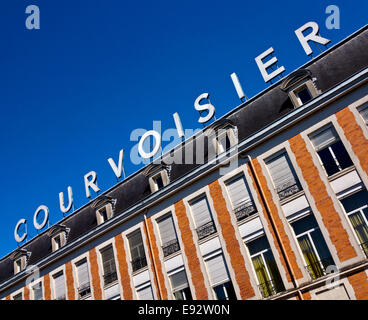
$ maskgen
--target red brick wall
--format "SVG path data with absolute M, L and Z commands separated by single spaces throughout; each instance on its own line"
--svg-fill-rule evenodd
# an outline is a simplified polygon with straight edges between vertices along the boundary
M 323 222 L 329 234 L 330 240 L 335 247 L 340 261 L 345 261 L 357 256 L 357 254 L 349 239 L 348 233 L 342 225 L 340 217 L 336 211 L 331 198 L 327 192 L 326 187 L 320 176 L 317 168 L 314 164 L 312 157 L 307 148 L 304 140 L 299 134 L 291 139 L 289 141 L 291 149 L 302 172 L 303 177 L 307 184 L 309 190 L 315 201 L 315 204 L 322 217 Z
M 120 284 L 122 288 L 123 294 L 123 299 L 126 300 L 132 300 L 133 298 L 133 294 L 130 282 L 130 276 L 128 270 L 128 266 L 126 258 L 127 256 L 124 245 L 124 241 L 122 236 L 121 235 L 117 235 L 116 237 L 115 235 L 115 245 L 117 254 L 118 266 L 118 271 L 120 274 Z
M 201 300 L 205 300 L 209 298 L 207 290 L 205 286 L 204 276 L 202 272 L 200 266 L 200 262 L 197 253 L 193 238 L 192 232 L 190 228 L 189 220 L 186 213 L 186 209 L 183 201 L 178 201 L 180 202 L 175 203 L 175 214 L 177 218 L 178 224 L 179 229 L 181 234 L 181 239 L 184 246 L 183 251 L 187 258 L 188 262 L 188 266 L 190 273 L 196 296 L 196 299 Z
M 255 171 L 257 175 L 266 200 L 272 217 L 274 221 L 282 243 L 294 274 L 296 279 L 299 279 L 303 277 L 302 272 L 297 263 L 296 256 L 291 246 L 289 238 L 285 231 L 284 226 L 281 219 L 277 208 L 273 201 L 272 193 L 268 187 L 266 179 L 262 172 L 262 168 L 257 159 L 253 159 L 252 162 L 254 166 Z M 262 205 L 262 209 L 264 213 L 265 218 L 268 224 L 268 228 L 272 235 L 275 246 L 279 254 L 281 262 L 285 270 L 288 281 L 291 282 L 291 277 L 287 270 L 288 270 L 286 262 L 283 256 L 275 234 L 268 216 L 266 212 L 266 209 L 260 195 L 253 176 L 252 175 L 253 186 L 257 193 L 258 200 Z
M 48 274 L 47 273 L 44 277 L 44 282 L 43 280 L 44 286 L 44 294 L 45 300 L 51 300 L 51 292 L 50 279 L 50 275 Z
M 91 275 L 91 284 L 93 288 L 93 299 L 96 300 L 102 300 L 102 291 L 100 282 L 99 269 L 98 265 L 96 249 L 92 248 L 89 252 L 90 269 Z
M 339 124 L 342 128 L 346 137 L 351 145 L 354 153 L 357 157 L 359 159 L 360 165 L 364 171 L 368 174 L 368 141 L 365 137 L 362 129 L 357 123 L 355 119 L 354 114 L 348 109 L 350 108 L 346 108 L 335 114 L 337 118 Z
M 30 291 L 26 285 L 24 288 L 24 300 L 30 300 Z
M 156 267 L 156 272 L 158 279 L 161 291 L 162 299 L 164 300 L 168 300 L 168 293 L 166 288 L 164 275 L 162 271 L 162 266 L 161 261 L 159 255 L 159 250 L 156 244 L 156 239 L 153 228 L 153 224 L 151 218 L 147 218 L 147 225 L 148 231 L 151 241 L 151 245 L 153 257 L 152 257 Z
M 349 282 L 352 286 L 354 290 L 356 297 L 357 300 L 368 300 L 368 281 L 367 277 L 366 272 L 363 271 L 352 275 L 348 277 Z
M 72 263 L 70 261 L 66 263 L 65 268 L 66 281 L 67 297 L 68 300 L 75 300 L 75 296 L 74 279 Z
M 227 251 L 229 255 L 231 264 L 235 274 L 236 281 L 239 287 L 241 299 L 245 300 L 253 297 L 255 293 L 251 284 L 249 275 L 246 268 L 243 256 L 240 249 L 240 245 L 245 245 L 242 243 L 240 244 L 235 234 L 235 230 L 231 220 L 230 214 L 227 209 L 225 200 L 223 196 L 221 187 L 218 181 L 215 181 L 209 185 L 210 193 L 214 206 L 214 208 L 217 213 L 218 221 L 221 227 L 221 234 L 224 239 Z

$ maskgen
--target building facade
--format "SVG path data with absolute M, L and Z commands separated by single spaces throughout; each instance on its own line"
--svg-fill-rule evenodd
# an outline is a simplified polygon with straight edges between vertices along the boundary
M 160 163 L 152 163 L 100 195 L 0 260 L 0 298 L 8 300 L 145 299 L 149 300 L 192 299 L 295 299 L 368 299 L 368 54 L 368 30 L 366 26 L 230 112 L 160 159 Z

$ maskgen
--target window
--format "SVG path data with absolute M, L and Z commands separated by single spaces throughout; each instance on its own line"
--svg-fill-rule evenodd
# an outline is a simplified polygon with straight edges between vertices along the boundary
M 149 285 L 143 288 L 137 290 L 137 295 L 138 293 L 139 300 L 154 300 L 154 298 L 151 285 L 149 283 Z
M 251 197 L 248 185 L 243 174 L 226 183 L 226 186 L 231 202 L 233 209 L 238 221 L 239 221 L 257 212 L 256 208 Z
M 192 300 L 192 297 L 187 278 L 185 270 L 182 270 L 170 276 L 170 280 L 173 292 L 173 294 L 176 300 Z
M 76 265 L 78 282 L 78 290 L 79 298 L 81 299 L 91 294 L 90 282 L 88 268 L 88 264 L 86 259 L 84 259 Z
M 217 300 L 236 300 L 236 295 L 232 284 L 229 276 L 225 261 L 222 253 L 210 258 L 205 261 L 212 286 L 216 296 Z
M 307 86 L 302 86 L 302 88 L 295 90 L 295 95 L 297 99 L 298 103 L 300 106 L 306 103 L 311 100 L 313 98 Z
M 101 250 L 101 256 L 103 265 L 103 269 L 104 275 L 103 274 L 104 281 L 104 285 L 106 286 L 116 281 L 117 279 L 117 275 L 115 262 L 113 249 L 112 245 L 109 246 Z
M 161 174 L 159 174 L 159 175 L 153 178 L 154 184 L 155 182 L 156 190 L 159 190 L 163 188 L 164 186 L 163 180 Z
M 13 296 L 13 300 L 23 300 L 23 296 L 22 293 L 19 293 Z
M 161 238 L 162 248 L 164 256 L 165 257 L 166 257 L 180 250 L 180 248 L 175 229 L 172 215 L 170 214 L 159 220 L 158 224 L 160 232 Z
M 168 172 L 170 172 L 170 166 L 162 164 L 155 164 L 151 163 L 144 171 L 143 174 L 147 176 L 151 191 L 153 193 L 158 191 L 165 187 L 169 182 L 169 176 Z
M 318 278 L 326 274 L 326 268 L 330 265 L 334 265 L 334 262 L 331 256 L 325 241 L 319 228 L 315 218 L 313 214 L 309 214 L 309 215 L 291 223 L 306 264 L 306 268 L 310 275 L 312 279 Z
M 38 283 L 32 287 L 33 295 L 33 300 L 43 300 L 43 296 L 42 283 L 40 282 Z
M 346 198 L 341 200 L 344 209 L 348 216 L 352 226 L 359 240 L 361 246 L 367 258 L 368 256 L 368 194 L 367 190 L 363 190 L 352 195 Z
M 147 266 L 146 256 L 145 255 L 145 251 L 141 234 L 140 230 L 127 237 L 129 240 L 130 251 L 132 262 L 131 260 L 132 266 L 133 272 L 134 272 L 143 268 Z
M 368 124 L 368 106 L 366 105 L 359 109 L 359 112 L 366 124 Z
M 112 205 L 113 204 L 109 203 L 104 206 L 96 210 L 97 224 L 99 225 L 105 222 L 113 216 L 113 212 Z
M 14 263 L 15 268 L 15 272 L 14 273 L 16 274 L 22 271 L 23 269 L 22 264 L 23 264 L 22 262 L 23 258 L 21 258 L 17 259 Z
M 54 299 L 57 300 L 65 300 L 66 298 L 65 278 L 65 277 L 62 271 L 58 273 L 53 277 L 54 287 Z
M 66 241 L 66 235 L 65 231 L 62 231 L 56 234 L 56 235 L 52 237 L 52 250 L 53 252 L 57 250 L 58 250 L 65 245 Z
M 266 162 L 274 184 L 277 193 L 278 193 L 280 200 L 282 200 L 302 190 L 298 179 L 293 168 L 289 158 L 286 152 L 281 153 Z
M 331 125 L 327 127 L 310 136 L 312 142 L 323 166 L 326 171 L 328 176 L 330 176 L 340 171 L 353 165 L 351 159 L 342 142 L 337 134 L 335 130 Z
M 285 290 L 282 280 L 273 255 L 267 239 L 265 235 L 260 237 L 247 243 L 246 244 L 249 251 L 255 272 L 258 280 L 260 292 L 264 298 L 271 296 L 277 293 Z
M 216 232 L 216 229 L 212 217 L 210 209 L 207 198 L 205 195 L 193 200 L 190 204 L 191 210 L 193 215 L 196 227 L 196 231 L 199 239 L 203 239 L 208 236 Z

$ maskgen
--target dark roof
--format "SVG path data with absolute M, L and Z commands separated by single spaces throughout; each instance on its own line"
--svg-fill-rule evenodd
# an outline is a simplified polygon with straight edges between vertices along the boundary
M 353 35 L 323 53 L 300 68 L 307 70 L 316 81 L 318 89 L 325 92 L 368 66 L 368 26 L 366 26 Z M 220 119 L 218 123 L 231 123 L 238 128 L 239 141 L 243 140 L 282 117 L 294 109 L 287 93 L 281 89 L 282 81 L 279 81 L 253 98 L 236 108 Z M 102 194 L 116 200 L 115 215 L 120 214 L 130 207 L 140 202 L 151 194 L 147 175 L 144 174 L 144 168 Z M 65 218 L 60 223 L 70 229 L 67 241 L 71 242 L 97 226 L 95 211 L 92 205 L 96 199 Z M 43 233 L 21 246 L 31 253 L 28 264 L 34 264 L 51 253 L 51 242 L 47 232 Z M 172 164 L 170 172 L 170 182 L 175 181 L 201 164 Z M 0 283 L 13 276 L 13 263 L 9 254 L 0 261 Z M 196 142 L 200 139 L 204 139 L 204 135 L 196 135 L 196 140 L 175 148 L 171 153 L 178 153 L 180 148 L 195 150 Z M 204 150 L 206 150 L 207 143 L 205 138 Z M 197 153 L 193 152 L 194 158 Z

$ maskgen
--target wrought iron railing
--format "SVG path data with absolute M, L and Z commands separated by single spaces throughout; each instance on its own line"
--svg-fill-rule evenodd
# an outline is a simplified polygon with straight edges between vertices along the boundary
M 211 221 L 197 228 L 196 230 L 199 240 L 200 240 L 216 232 L 216 228 L 213 222 L 214 221 Z
M 90 294 L 91 292 L 90 284 L 86 284 L 78 288 L 78 292 L 79 296 L 80 299 Z
M 234 213 L 238 221 L 239 221 L 251 215 L 256 212 L 256 209 L 252 202 L 247 202 L 238 206 L 234 209 Z
M 361 243 L 360 245 L 362 248 L 366 256 L 367 259 L 368 257 L 368 242 L 363 242 L 365 243 Z
M 117 273 L 115 272 L 110 272 L 112 273 L 108 273 L 104 275 L 104 284 L 105 286 L 117 280 Z
M 334 260 L 333 262 L 332 258 L 325 258 L 318 261 L 314 262 L 306 266 L 306 268 L 309 274 L 313 280 L 321 277 L 327 274 L 326 269 L 330 266 L 331 266 L 335 265 Z
M 297 183 L 293 182 L 288 182 L 283 185 L 277 188 L 277 192 L 279 196 L 280 200 L 282 200 L 292 195 L 297 193 L 302 190 L 301 186 Z
M 147 265 L 146 257 L 140 257 L 138 258 L 137 258 L 131 261 L 133 272 L 134 272 L 140 269 L 146 267 L 144 266 L 148 266 Z
M 276 280 L 271 279 L 271 280 L 265 282 L 258 285 L 260 291 L 263 297 L 266 298 L 274 295 L 283 290 L 285 290 L 281 288 L 284 287 L 275 281 Z
M 180 248 L 179 243 L 177 239 L 175 239 L 170 241 L 169 241 L 162 246 L 162 250 L 163 250 L 164 257 L 166 257 L 180 250 Z
M 66 300 L 66 295 L 62 295 L 57 297 L 56 296 L 56 300 Z

